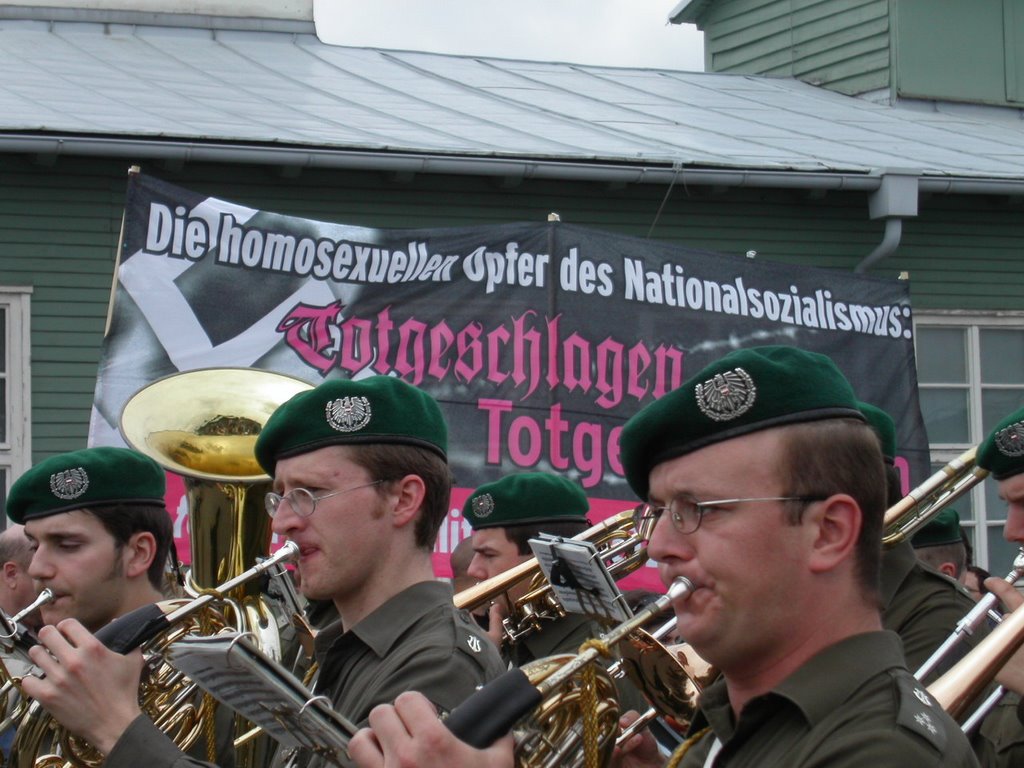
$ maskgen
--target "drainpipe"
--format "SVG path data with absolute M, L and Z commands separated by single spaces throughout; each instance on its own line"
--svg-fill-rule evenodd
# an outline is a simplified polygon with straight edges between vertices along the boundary
M 858 263 L 854 270 L 857 273 L 864 273 L 875 264 L 893 253 L 901 241 L 903 217 L 915 217 L 918 213 L 918 185 L 920 173 L 909 169 L 886 169 L 881 174 L 881 182 L 879 188 L 869 194 L 869 215 L 871 219 L 885 219 L 885 225 L 883 238 L 873 251 Z

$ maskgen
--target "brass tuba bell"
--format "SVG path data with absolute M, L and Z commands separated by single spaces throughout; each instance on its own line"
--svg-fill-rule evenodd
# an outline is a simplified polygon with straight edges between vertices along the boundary
M 244 368 L 208 368 L 174 374 L 155 381 L 135 393 L 123 407 L 120 422 L 121 433 L 130 446 L 152 458 L 165 469 L 184 478 L 187 492 L 192 560 L 190 579 L 197 588 L 211 588 L 244 572 L 258 558 L 268 555 L 271 534 L 270 521 L 262 501 L 271 481 L 258 464 L 253 452 L 258 434 L 274 410 L 295 394 L 311 389 L 312 385 L 299 379 L 274 372 Z

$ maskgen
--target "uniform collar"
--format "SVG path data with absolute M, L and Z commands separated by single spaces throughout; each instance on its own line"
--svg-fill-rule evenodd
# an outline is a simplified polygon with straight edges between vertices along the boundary
M 771 699 L 782 697 L 798 709 L 811 727 L 839 708 L 867 679 L 885 670 L 905 666 L 899 635 L 888 631 L 876 631 L 849 637 L 821 651 L 771 691 L 748 702 L 744 712 L 751 712 L 752 717 L 760 717 L 755 713 L 774 711 L 779 704 Z M 700 699 L 700 708 L 703 715 L 691 725 L 691 732 L 705 722 L 711 725 L 716 735 L 728 742 L 736 728 L 724 680 L 720 679 L 706 689 Z M 822 685 L 822 680 L 827 680 L 829 685 Z
M 453 593 L 450 584 L 440 581 L 424 581 L 408 587 L 379 606 L 347 632 L 360 640 L 380 657 L 386 656 L 392 647 L 400 640 L 407 630 L 425 615 L 441 606 L 453 606 Z M 347 633 L 340 620 L 333 623 L 316 635 L 315 642 L 316 656 L 320 657 L 332 644 Z

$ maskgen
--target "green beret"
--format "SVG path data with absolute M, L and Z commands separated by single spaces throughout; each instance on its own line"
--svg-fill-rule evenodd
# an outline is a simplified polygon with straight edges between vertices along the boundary
M 979 447 L 976 458 L 978 466 L 989 471 L 996 480 L 1002 480 L 1024 472 L 1024 408 L 1021 408 L 1002 420 Z
M 621 457 L 627 481 L 640 498 L 646 499 L 649 491 L 649 473 L 658 464 L 719 442 L 776 426 L 832 418 L 864 419 L 851 386 L 833 362 L 826 356 L 789 346 L 767 346 L 737 350 L 709 365 L 674 390 L 646 407 L 630 419 L 623 428 L 620 441 Z
M 947 507 L 931 520 L 912 537 L 911 541 L 913 548 L 918 548 L 959 543 L 963 541 L 960 528 L 960 519 L 956 510 Z
M 23 524 L 28 520 L 76 510 L 125 503 L 150 504 L 164 507 L 166 480 L 164 471 L 155 461 L 140 453 L 125 448 L 97 447 L 62 454 L 43 460 L 21 475 L 11 488 L 6 501 L 7 516 L 16 523 Z
M 446 460 L 447 442 L 447 426 L 437 402 L 427 393 L 397 378 L 385 376 L 376 376 L 358 380 L 329 380 L 312 389 L 295 395 L 275 410 L 258 436 L 254 449 L 257 460 L 268 474 L 273 475 L 277 460 L 311 452 L 330 445 L 397 444 L 426 448 Z
M 859 402 L 858 407 L 870 426 L 874 429 L 880 439 L 884 460 L 889 464 L 893 464 L 897 451 L 895 423 L 888 413 L 877 407 L 864 402 Z
M 537 472 L 511 475 L 494 482 L 482 485 L 473 492 L 464 504 L 463 514 L 474 530 L 493 527 L 560 522 L 573 522 L 588 523 L 589 502 L 581 487 L 571 480 L 552 474 Z

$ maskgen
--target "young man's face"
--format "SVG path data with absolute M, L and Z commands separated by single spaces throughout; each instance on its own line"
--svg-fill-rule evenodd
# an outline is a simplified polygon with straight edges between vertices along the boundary
M 296 565 L 303 595 L 312 599 L 348 602 L 356 599 L 379 578 L 382 559 L 395 535 L 386 504 L 368 471 L 350 459 L 344 446 L 330 446 L 278 461 L 275 468 L 274 491 L 284 496 L 299 488 L 304 488 L 317 497 L 340 491 L 346 492 L 317 501 L 313 513 L 305 517 L 298 515 L 287 501 L 282 502 L 273 520 L 273 531 L 299 545 L 300 555 Z
M 494 527 L 474 531 L 472 537 L 474 555 L 466 573 L 478 581 L 484 581 L 500 574 L 529 559 L 531 555 L 521 555 L 515 542 L 508 540 L 504 527 Z M 515 601 L 527 592 L 530 580 L 524 580 L 510 587 L 506 593 L 511 601 Z
M 55 594 L 55 600 L 39 609 L 43 624 L 55 624 L 65 618 L 75 618 L 91 631 L 95 631 L 120 615 L 127 586 L 121 549 L 117 546 L 113 537 L 93 514 L 81 509 L 27 521 L 24 532 L 35 548 L 28 572 L 39 588 L 48 588 Z
M 998 482 L 999 495 L 1007 504 L 1006 523 L 1004 529 L 1004 536 L 1007 540 L 1024 546 L 1024 473 L 1020 473 Z

